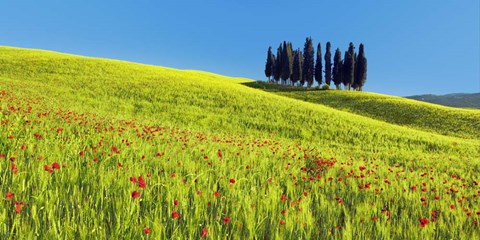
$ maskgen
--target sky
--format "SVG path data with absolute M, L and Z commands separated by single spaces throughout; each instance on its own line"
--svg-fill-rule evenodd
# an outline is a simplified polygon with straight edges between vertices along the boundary
M 348 47 L 348 43 L 353 42 L 357 48 L 360 43 L 364 43 L 368 66 L 367 81 L 363 89 L 367 91 L 402 96 L 430 93 L 435 94 L 480 92 L 480 0 L 404 0 L 400 1 L 370 0 L 321 1 L 317 0 L 195 0 L 76 0 L 0 0 L 0 45 L 50 50 L 88 56 L 117 59 L 176 68 L 202 70 L 232 76 L 265 80 L 264 70 L 268 46 L 275 50 L 282 41 L 291 41 L 294 48 L 302 48 L 306 37 L 311 36 L 315 45 L 320 42 L 324 51 L 326 42 L 330 41 L 332 45 L 332 56 L 337 46 L 343 53 Z

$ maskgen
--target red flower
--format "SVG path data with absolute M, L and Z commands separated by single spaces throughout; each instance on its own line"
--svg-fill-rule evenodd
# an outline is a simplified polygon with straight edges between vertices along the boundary
M 375 216 L 371 216 L 373 217 L 371 218 L 373 221 L 377 221 L 379 219 Z
M 120 151 L 117 147 L 113 146 L 112 145 L 111 149 L 113 152 L 119 154 L 120 152 Z
M 280 199 L 280 200 L 285 201 L 288 199 L 286 195 L 284 194 L 283 193 Z
M 25 205 L 25 202 L 20 202 L 16 201 L 15 204 L 15 210 L 16 214 L 20 214 L 23 206 Z
M 14 197 L 14 193 L 12 192 L 7 192 L 6 195 L 6 200 L 9 201 L 13 199 Z
M 303 194 L 306 198 L 308 196 L 308 192 L 306 191 L 305 190 Z
M 436 197 L 433 199 L 438 200 L 440 199 L 440 196 L 434 196 Z
M 236 182 L 234 178 L 232 178 L 229 180 L 231 184 L 234 184 Z
M 227 217 L 224 217 L 223 219 L 223 223 L 226 224 L 227 224 L 231 222 L 231 218 Z
M 475 213 L 478 214 L 476 215 L 480 216 L 480 211 L 479 211 Z
M 217 155 L 219 158 L 222 158 L 223 154 L 222 154 L 221 150 L 218 150 Z
M 137 183 L 137 178 L 132 176 L 131 178 L 130 176 L 130 181 L 133 183 Z
M 60 169 L 61 166 L 60 165 L 58 162 L 54 162 L 52 165 L 52 168 L 55 169 Z
M 136 199 L 140 197 L 140 193 L 137 191 L 133 191 L 132 194 L 132 198 Z
M 202 237 L 207 237 L 208 235 L 208 229 L 207 228 L 203 228 L 200 235 Z
M 417 187 L 416 186 L 412 186 L 411 189 L 412 191 L 416 191 Z
M 279 222 L 280 225 L 285 225 L 285 222 L 282 218 Z
M 429 222 L 428 218 L 420 218 L 419 222 L 420 220 L 420 227 L 422 227 L 422 228 L 426 226 Z
M 450 206 L 450 210 L 451 208 L 452 210 L 455 209 L 455 205 L 453 204 L 451 204 Z
M 146 188 L 147 185 L 146 182 L 143 177 L 139 176 L 138 179 L 138 186 L 141 188 Z
M 150 234 L 151 233 L 151 229 L 147 227 L 146 226 L 143 230 L 144 233 L 146 234 Z
M 84 153 L 84 152 L 85 151 L 80 151 L 79 154 L 82 158 L 85 154 Z
M 11 167 L 10 167 L 14 174 L 17 174 L 18 170 L 16 165 L 14 164 L 12 164 Z
M 176 198 L 174 201 L 174 205 L 177 206 L 179 205 L 179 202 Z
M 220 195 L 221 194 L 217 191 L 215 192 L 214 193 L 214 197 L 219 197 Z
M 54 172 L 53 171 L 53 168 L 49 165 L 44 165 L 44 170 L 50 173 Z
M 175 219 L 179 219 L 181 216 L 178 212 L 174 210 L 171 215 L 172 218 Z

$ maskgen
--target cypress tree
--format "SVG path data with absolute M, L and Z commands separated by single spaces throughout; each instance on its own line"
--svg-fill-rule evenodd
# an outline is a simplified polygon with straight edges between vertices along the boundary
M 283 50 L 282 48 L 282 44 L 279 44 L 281 45 L 277 48 L 277 52 L 275 64 L 274 78 L 277 84 L 278 84 L 279 81 L 281 77 L 282 71 L 282 54 Z
M 300 49 L 298 55 L 300 67 L 299 70 L 300 70 L 299 79 L 300 77 L 299 81 L 299 85 L 303 87 L 305 83 L 305 77 L 304 79 L 303 69 L 304 63 L 303 54 L 301 50 Z
M 311 87 L 313 83 L 314 71 L 314 52 L 313 43 L 311 37 L 307 38 L 304 45 L 303 60 L 303 75 L 304 79 L 307 83 L 307 88 Z
M 353 83 L 354 78 L 354 57 L 349 53 L 351 52 L 347 51 L 345 53 L 343 67 L 343 74 L 342 78 L 344 86 L 345 89 L 350 90 Z
M 347 65 L 349 69 L 349 74 L 350 75 L 346 76 L 350 78 L 349 82 L 351 84 L 348 86 L 348 90 L 351 90 L 351 88 L 354 84 L 355 68 L 355 62 L 356 56 L 354 44 L 351 41 L 349 44 L 348 52 L 350 56 L 350 58 L 348 64 L 350 65 Z
M 323 70 L 322 61 L 322 57 L 321 46 L 320 42 L 317 46 L 317 52 L 315 68 L 315 79 L 320 87 L 321 83 L 322 85 L 323 75 L 322 68 Z
M 325 80 L 327 85 L 330 85 L 331 79 L 331 66 L 332 68 L 331 59 L 331 51 L 330 53 L 331 46 L 330 42 L 327 42 L 326 47 L 326 52 L 324 57 L 325 63 Z
M 272 70 L 274 62 L 274 57 L 272 53 L 272 48 L 270 47 L 269 46 L 267 54 L 267 58 L 265 68 L 265 74 L 269 81 L 270 81 L 272 74 Z
M 334 58 L 333 71 L 333 81 L 336 86 L 336 89 L 339 90 L 342 83 L 342 74 L 341 67 L 342 61 L 341 56 L 341 52 L 339 48 L 337 48 L 335 52 Z
M 300 81 L 302 72 L 301 66 L 301 62 L 300 49 L 293 51 L 294 58 L 293 63 L 292 75 L 291 76 L 292 85 L 295 85 L 296 82 Z
M 292 71 L 293 62 L 292 51 L 292 47 L 291 43 L 288 43 L 284 41 L 283 44 L 282 63 L 282 71 L 281 78 L 283 81 L 283 83 L 286 83 L 286 80 L 290 78 Z
M 367 60 L 365 56 L 364 49 L 364 45 L 360 44 L 359 48 L 359 52 L 355 66 L 355 76 L 354 85 L 357 90 L 362 91 L 364 85 L 366 81 L 367 73 Z

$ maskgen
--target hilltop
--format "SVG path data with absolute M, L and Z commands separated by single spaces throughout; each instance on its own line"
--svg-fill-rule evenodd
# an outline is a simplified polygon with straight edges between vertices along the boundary
M 480 93 L 473 93 L 469 94 L 465 93 L 453 93 L 455 94 L 437 95 L 429 94 L 410 96 L 405 98 L 413 99 L 426 102 L 438 104 L 446 106 L 461 108 L 475 108 L 480 109 Z

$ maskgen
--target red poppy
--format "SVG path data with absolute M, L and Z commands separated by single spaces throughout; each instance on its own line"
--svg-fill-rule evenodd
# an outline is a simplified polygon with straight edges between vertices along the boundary
M 376 221 L 379 219 L 375 216 L 372 216 L 371 220 Z
M 113 146 L 112 145 L 111 149 L 113 152 L 119 154 L 120 152 L 120 151 L 117 147 Z
M 223 223 L 226 224 L 227 224 L 231 222 L 231 218 L 227 217 L 224 217 L 223 219 Z
M 141 188 L 146 188 L 147 185 L 146 182 L 143 177 L 139 176 L 138 179 L 138 186 Z
M 44 165 L 44 170 L 50 173 L 54 172 L 53 171 L 53 168 L 49 165 Z
M 16 214 L 20 214 L 23 206 L 25 205 L 25 202 L 20 202 L 16 201 L 15 204 L 15 210 Z
M 452 210 L 455 209 L 455 205 L 453 204 L 451 204 L 450 206 L 450 210 L 451 208 Z
M 220 195 L 221 194 L 217 191 L 215 192 L 214 193 L 214 197 L 219 197 Z
M 234 178 L 232 178 L 229 180 L 231 184 L 234 184 L 236 182 Z
M 146 234 L 150 234 L 151 233 L 151 229 L 147 227 L 146 226 L 143 230 L 144 233 Z
M 13 199 L 14 197 L 14 193 L 12 192 L 7 192 L 6 195 L 6 200 L 9 201 Z
M 174 206 L 178 206 L 179 204 L 179 202 L 176 198 L 174 201 Z
M 218 150 L 217 155 L 219 158 L 222 158 L 223 154 L 222 154 L 221 150 Z
M 208 235 L 208 229 L 207 228 L 203 228 L 200 235 L 202 237 L 207 237 Z
M 422 227 L 422 228 L 426 226 L 429 222 L 428 218 L 420 218 L 419 222 L 420 220 L 420 227 Z
M 282 218 L 279 222 L 280 225 L 285 225 L 285 222 Z
M 58 169 L 57 170 L 61 168 L 60 164 L 58 162 L 54 162 L 52 165 L 53 170 L 54 169 Z
M 475 213 L 478 214 L 476 215 L 480 216 L 480 211 L 479 211 Z
M 171 215 L 171 217 L 175 219 L 179 219 L 181 216 L 178 212 L 174 210 Z
M 280 199 L 280 200 L 285 201 L 288 199 L 286 195 L 284 194 L 283 193 Z
M 137 183 L 137 178 L 132 176 L 131 178 L 130 176 L 130 181 L 133 183 Z
M 12 164 L 11 167 L 10 167 L 14 174 L 17 174 L 18 170 L 16 165 L 14 164 Z
M 137 191 L 133 191 L 132 194 L 132 198 L 136 199 L 140 197 L 140 193 Z
M 79 154 L 82 158 L 85 154 L 84 151 L 80 151 Z

